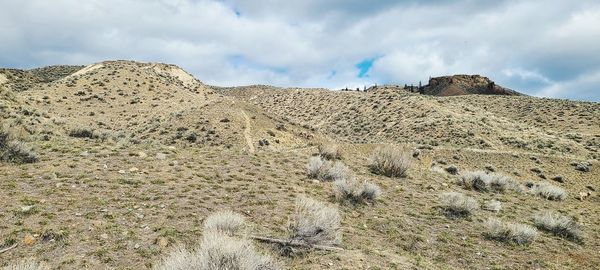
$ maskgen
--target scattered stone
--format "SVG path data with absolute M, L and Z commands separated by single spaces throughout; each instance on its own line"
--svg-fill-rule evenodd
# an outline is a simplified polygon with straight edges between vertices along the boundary
M 413 152 L 412 156 L 414 157 L 412 158 L 417 158 L 421 155 L 421 151 L 419 149 L 415 149 Z
M 158 239 L 157 237 L 156 243 L 159 247 L 163 248 L 167 247 L 169 243 L 168 239 L 167 239 L 164 237 L 159 237 Z
M 34 206 L 35 205 L 29 205 L 27 206 L 22 206 L 21 208 L 21 212 L 24 213 L 28 213 L 33 210 Z
M 534 168 L 532 168 L 531 171 L 535 173 L 540 174 L 542 173 L 542 170 L 540 168 L 536 167 Z
M 148 155 L 144 152 L 140 152 L 138 153 L 138 157 L 140 157 L 142 159 L 144 159 L 148 157 Z
M 123 174 L 127 173 L 124 171 L 126 170 L 119 170 L 118 173 Z
M 578 164 L 577 164 L 575 169 L 582 172 L 589 172 L 590 170 L 590 164 L 588 163 L 583 162 Z
M 136 167 L 133 167 L 129 169 L 129 172 L 134 173 L 139 171 L 140 170 Z
M 258 142 L 260 146 L 269 146 L 270 144 L 270 142 L 269 141 L 265 139 L 260 139 L 262 140 L 258 140 L 260 141 Z
M 157 153 L 156 158 L 158 160 L 165 160 L 167 158 L 166 154 L 162 153 Z
M 105 239 L 105 240 L 108 239 L 109 235 L 108 237 L 108 234 L 104 233 L 100 235 L 100 238 Z
M 589 192 L 579 192 L 579 197 L 577 198 L 581 201 L 585 200 L 586 199 L 590 196 L 591 196 L 592 193 L 588 191 Z
M 84 157 L 88 157 L 90 155 L 88 151 L 84 151 L 80 153 L 80 156 Z
M 25 236 L 23 240 L 23 244 L 27 246 L 31 246 L 31 245 L 35 244 L 36 240 L 36 239 L 33 235 L 29 234 L 25 235 Z

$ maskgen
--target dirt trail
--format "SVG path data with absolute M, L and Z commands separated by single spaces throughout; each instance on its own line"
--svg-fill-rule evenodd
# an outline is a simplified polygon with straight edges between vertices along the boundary
M 242 116 L 243 116 L 245 120 L 245 124 L 244 135 L 246 142 L 248 146 L 250 154 L 255 152 L 255 149 L 251 135 L 251 122 L 250 118 L 243 109 L 242 111 L 241 109 Z

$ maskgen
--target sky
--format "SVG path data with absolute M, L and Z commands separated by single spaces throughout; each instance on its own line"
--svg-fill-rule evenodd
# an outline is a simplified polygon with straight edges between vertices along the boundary
M 0 0 L 0 67 L 29 68 L 58 64 L 90 64 L 106 60 L 126 59 L 148 62 L 163 62 L 179 65 L 205 83 L 223 86 L 265 84 L 288 87 L 322 87 L 334 89 L 362 87 L 374 84 L 425 84 L 430 77 L 457 74 L 480 74 L 488 77 L 500 85 L 534 96 L 594 101 L 600 102 L 600 1 L 546 0 L 542 1 L 410 0 L 405 1 L 323 0 L 282 1 L 268 0 L 51 0 Z

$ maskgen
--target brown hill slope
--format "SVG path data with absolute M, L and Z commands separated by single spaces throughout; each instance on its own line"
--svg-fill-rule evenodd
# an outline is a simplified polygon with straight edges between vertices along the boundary
M 258 87 L 242 87 L 226 91 L 232 95 L 244 98 L 276 116 L 296 124 L 305 126 L 326 134 L 337 140 L 349 143 L 394 143 L 409 142 L 436 146 L 461 147 L 495 150 L 520 150 L 550 154 L 564 154 L 598 159 L 600 146 L 600 105 L 596 103 L 576 102 L 535 98 L 520 96 L 486 96 L 436 97 L 382 89 L 370 92 L 338 92 L 304 89 L 272 89 Z
M 251 225 L 251 234 L 286 238 L 296 197 L 306 195 L 340 210 L 343 251 L 305 250 L 254 242 L 260 251 L 269 254 L 287 269 L 592 269 L 600 263 L 600 222 L 598 160 L 585 161 L 598 156 L 598 104 L 509 96 L 486 96 L 436 97 L 388 90 L 369 93 L 342 93 L 323 90 L 287 89 L 264 86 L 226 88 L 208 87 L 174 65 L 110 61 L 92 65 L 51 83 L 36 83 L 33 89 L 17 92 L 0 87 L 1 123 L 19 131 L 38 155 L 40 161 L 32 164 L 0 163 L 0 220 L 7 221 L 0 224 L 0 250 L 13 247 L 0 255 L 0 266 L 34 255 L 56 269 L 150 269 L 178 245 L 196 246 L 206 233 L 203 223 L 211 213 L 227 208 L 243 215 Z M 339 144 L 342 161 L 359 179 L 381 187 L 379 200 L 357 203 L 335 196 L 337 184 L 309 178 L 306 169 L 308 159 L 318 154 L 317 144 L 326 140 Z M 535 213 L 548 209 L 572 217 L 581 230 L 583 242 L 572 241 L 540 229 L 533 244 L 522 246 L 487 237 L 485 223 L 490 217 L 533 226 Z M 405 147 L 411 164 L 406 177 L 394 178 L 374 174 L 368 165 L 375 148 Z M 496 171 L 522 188 L 523 192 L 507 191 L 482 192 L 464 187 L 461 177 L 474 170 Z M 470 215 L 458 218 L 449 215 L 441 198 L 448 192 L 458 192 L 474 199 L 476 206 Z M 549 183 L 565 196 L 556 202 L 535 194 L 529 183 Z M 487 211 L 489 203 L 501 204 L 500 210 Z

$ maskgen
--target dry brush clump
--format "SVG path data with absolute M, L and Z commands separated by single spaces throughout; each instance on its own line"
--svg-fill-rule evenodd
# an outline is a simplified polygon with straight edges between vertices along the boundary
M 525 224 L 513 223 L 505 223 L 498 219 L 494 218 L 489 218 L 485 225 L 486 225 L 487 229 L 485 233 L 485 236 L 490 239 L 508 243 L 514 243 L 520 245 L 528 245 L 534 241 L 537 236 L 537 230 L 533 227 Z
M 390 177 L 404 177 L 410 167 L 411 163 L 411 153 L 401 148 L 395 147 L 388 147 L 384 148 L 379 148 L 374 151 L 370 159 L 369 166 L 370 169 L 373 173 Z
M 48 270 L 51 268 L 43 262 L 39 262 L 33 259 L 29 258 L 30 259 L 24 259 L 17 262 L 11 263 L 6 266 L 3 267 L 2 270 Z
M 322 144 L 318 146 L 319 156 L 327 160 L 338 160 L 342 158 L 342 155 L 338 145 L 334 144 Z
M 342 179 L 338 180 L 333 183 L 334 188 L 335 196 L 338 200 L 351 202 L 353 204 L 358 204 L 367 202 L 372 203 L 376 202 L 380 197 L 382 193 L 381 188 L 375 184 L 371 183 L 366 180 L 362 182 L 358 181 L 355 177 L 349 177 Z
M 546 182 L 540 182 L 542 183 L 534 184 L 531 189 L 531 193 L 546 199 L 556 201 L 561 201 L 567 198 L 567 192 L 563 189 Z
M 487 173 L 484 171 L 475 171 L 473 172 L 466 172 L 461 178 L 461 182 L 464 187 L 471 190 L 475 190 L 481 192 L 487 192 L 491 191 L 500 192 L 504 192 L 508 190 L 512 190 L 518 192 L 522 192 L 522 187 L 515 180 L 510 177 L 504 175 L 493 173 Z
M 312 179 L 317 179 L 323 181 L 334 181 L 345 178 L 351 175 L 351 171 L 343 162 L 339 161 L 332 161 L 326 160 L 321 157 L 311 157 L 306 167 L 308 177 Z
M 204 222 L 204 231 L 213 231 L 221 233 L 231 236 L 239 234 L 246 226 L 245 219 L 242 215 L 229 210 L 225 211 L 218 212 L 209 216 Z
M 341 227 L 340 229 L 341 218 L 338 209 L 332 206 L 328 206 L 323 203 L 307 197 L 302 196 L 297 198 L 295 211 L 291 218 L 288 228 L 291 240 L 299 241 L 308 245 L 337 245 L 341 243 Z
M 579 226 L 574 220 L 568 217 L 552 211 L 544 211 L 539 213 L 534 216 L 534 223 L 536 227 L 542 230 L 552 233 L 557 236 L 576 242 L 582 242 L 583 239 L 581 233 Z
M 159 270 L 187 270 L 192 269 L 213 270 L 230 269 L 253 270 L 262 270 L 279 269 L 278 264 L 269 257 L 258 252 L 249 240 L 232 236 L 244 226 L 244 218 L 230 211 L 225 211 L 214 214 L 207 218 L 203 225 L 205 229 L 203 239 L 198 247 L 191 249 L 187 249 L 181 246 L 176 248 L 153 269 Z
M 38 161 L 37 154 L 30 149 L 31 148 L 26 147 L 24 143 L 16 139 L 12 138 L 11 134 L 2 128 L 0 131 L 0 161 L 10 162 L 15 163 L 33 163 Z
M 453 192 L 443 193 L 441 198 L 442 202 L 442 206 L 448 216 L 453 217 L 463 217 L 471 215 L 473 212 L 479 208 L 478 202 L 473 198 L 467 196 L 461 193 Z

